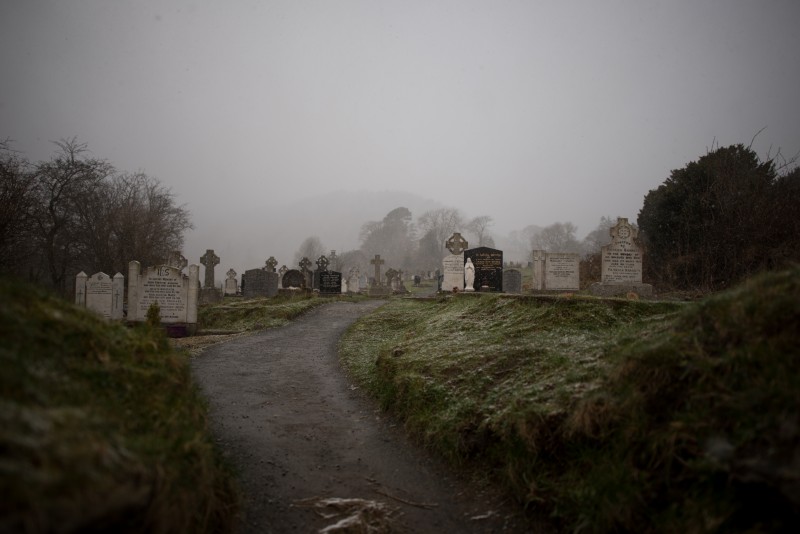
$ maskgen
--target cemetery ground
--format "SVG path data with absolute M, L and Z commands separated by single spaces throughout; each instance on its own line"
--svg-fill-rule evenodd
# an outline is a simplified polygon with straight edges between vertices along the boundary
M 433 300 L 395 300 L 354 324 L 340 344 L 341 359 L 353 378 L 399 420 L 416 440 L 458 466 L 481 471 L 502 484 L 525 510 L 550 515 L 558 530 L 600 532 L 759 532 L 796 531 L 800 520 L 800 268 L 762 275 L 735 289 L 691 303 L 590 298 L 574 295 L 550 297 L 460 294 Z
M 432 299 L 392 299 L 352 325 L 337 345 L 341 362 L 356 390 L 345 389 L 348 396 L 363 392 L 375 398 L 386 432 L 404 431 L 421 446 L 465 475 L 497 485 L 498 499 L 509 497 L 523 513 L 546 518 L 556 531 L 692 531 L 796 531 L 800 517 L 800 268 L 760 276 L 737 288 L 690 303 L 596 298 L 579 295 L 547 296 L 448 293 Z M 0 302 L 2 425 L 0 436 L 2 495 L 0 532 L 24 524 L 31 530 L 95 529 L 185 531 L 223 531 L 233 528 L 237 505 L 234 478 L 206 429 L 205 403 L 191 384 L 186 353 L 173 354 L 154 330 L 113 326 L 34 289 L 3 282 Z M 286 323 L 307 309 L 339 299 L 310 299 L 228 302 L 200 310 L 200 328 L 213 333 L 201 345 Z M 297 380 L 294 386 L 313 396 L 312 381 Z M 295 446 L 302 446 L 306 436 L 297 434 Z M 385 503 L 408 507 L 388 496 Z M 307 506 L 332 504 L 319 500 Z

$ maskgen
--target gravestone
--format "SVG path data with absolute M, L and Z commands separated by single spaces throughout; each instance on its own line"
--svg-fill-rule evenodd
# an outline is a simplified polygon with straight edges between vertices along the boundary
M 313 288 L 319 290 L 320 288 L 320 279 L 321 273 L 328 270 L 329 260 L 323 255 L 316 260 L 317 269 L 314 271 Z
M 214 253 L 213 249 L 207 249 L 205 255 L 200 258 L 200 263 L 205 267 L 204 288 L 214 288 L 215 284 L 214 267 L 220 263 L 220 258 Z
M 455 232 L 445 243 L 445 247 L 451 252 L 451 254 L 457 255 L 462 253 L 468 246 L 468 242 L 463 238 L 459 232 Z
M 384 276 L 386 277 L 386 286 L 392 289 L 392 290 L 396 290 L 397 286 L 398 273 L 395 269 L 390 268 L 386 272 Z
M 442 278 L 439 287 L 439 291 L 462 291 L 464 288 L 464 269 L 465 263 L 463 251 L 467 248 L 468 242 L 462 237 L 460 233 L 456 232 L 445 243 L 445 247 L 452 253 L 443 258 L 443 263 Z
M 381 283 L 381 268 L 380 266 L 384 264 L 385 260 L 381 259 L 380 255 L 376 254 L 374 258 L 370 260 L 370 264 L 374 265 L 374 276 L 375 284 L 380 285 Z
M 277 260 L 272 256 L 271 256 L 266 260 L 265 265 L 265 270 L 268 272 L 276 272 Z
M 522 273 L 517 269 L 507 269 L 503 271 L 503 288 L 506 293 L 517 294 L 522 294 Z
M 534 250 L 532 256 L 532 264 L 533 276 L 532 291 L 576 291 L 580 289 L 580 272 L 579 268 L 580 260 L 579 254 L 570 253 L 547 252 L 540 250 Z
M 636 240 L 639 231 L 631 225 L 626 218 L 618 218 L 617 224 L 609 230 L 613 242 L 601 248 L 601 282 L 593 284 L 588 290 L 594 295 L 607 296 L 622 295 L 633 293 L 642 296 L 652 296 L 653 292 L 652 286 L 642 282 L 642 252 Z
M 502 276 L 503 268 L 503 251 L 486 247 L 478 247 L 464 251 L 464 260 L 471 259 L 475 269 L 475 279 L 474 286 L 476 291 L 482 291 L 503 292 L 503 280 Z
M 102 272 L 96 273 L 90 277 L 81 271 L 76 277 L 76 304 L 83 306 L 97 313 L 106 319 L 118 320 L 123 318 L 124 276 L 119 272 L 112 278 Z
M 319 290 L 321 295 L 341 294 L 342 290 L 342 274 L 341 272 L 325 270 L 326 271 L 320 271 L 319 278 Z
M 226 274 L 227 277 L 225 281 L 224 292 L 225 295 L 236 295 L 238 291 L 238 286 L 236 278 L 237 274 L 236 271 L 231 268 Z
M 446 292 L 455 291 L 462 291 L 464 288 L 464 262 L 463 253 L 459 254 L 453 254 L 445 256 L 442 261 L 441 290 Z
M 348 292 L 353 293 L 360 293 L 360 272 L 358 267 L 354 267 L 349 270 L 348 287 Z
M 539 291 L 544 289 L 544 269 L 546 252 L 542 250 L 533 250 L 532 256 L 532 291 Z
M 578 253 L 562 253 L 552 252 L 545 255 L 544 276 L 544 290 L 567 291 L 576 291 L 580 289 L 580 272 L 579 268 L 580 258 Z
M 142 273 L 139 261 L 130 261 L 128 272 L 128 322 L 142 322 L 146 320 L 147 311 L 152 303 L 158 303 L 162 323 L 170 325 L 180 324 L 185 325 L 184 330 L 191 334 L 196 329 L 199 280 L 199 265 L 189 265 L 189 275 L 183 275 L 178 267 L 163 265 L 148 267 Z
M 289 270 L 286 266 L 287 265 L 282 265 L 280 269 L 278 270 L 279 278 L 279 289 L 284 287 L 283 284 L 283 278 L 284 274 Z
M 266 273 L 263 269 L 257 268 L 259 269 L 250 269 L 245 271 L 242 276 L 242 295 L 246 298 L 253 298 L 263 296 L 265 296 L 266 290 Z
M 304 282 L 302 287 L 310 289 L 313 288 L 313 275 L 311 269 L 310 271 L 311 261 L 307 257 L 303 257 L 299 263 L 300 270 L 304 278 Z M 297 287 L 296 285 L 291 287 Z
M 297 289 L 306 289 L 306 278 L 302 272 L 295 269 L 291 269 L 287 270 L 283 277 L 282 281 L 282 285 L 284 289 L 288 289 L 292 288 Z
M 222 294 L 215 286 L 215 279 L 214 272 L 215 266 L 219 264 L 220 258 L 214 253 L 213 249 L 207 249 L 205 255 L 200 258 L 200 263 L 205 266 L 204 285 L 200 293 L 200 304 L 212 304 L 222 301 Z
M 246 271 L 243 277 L 246 282 L 242 290 L 244 298 L 267 297 L 273 297 L 277 295 L 278 291 L 278 273 L 266 271 L 262 268 L 260 269 L 251 269 Z
M 379 254 L 376 254 L 374 258 L 370 260 L 370 264 L 374 265 L 375 271 L 375 275 L 374 282 L 369 287 L 369 296 L 383 296 L 388 295 L 392 292 L 390 286 L 383 285 L 381 277 L 381 265 L 385 264 L 385 260 L 381 258 Z

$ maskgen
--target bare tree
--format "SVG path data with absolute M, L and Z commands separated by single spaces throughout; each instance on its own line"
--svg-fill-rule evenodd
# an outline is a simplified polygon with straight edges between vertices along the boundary
M 580 252 L 580 245 L 575 236 L 577 228 L 573 223 L 569 222 L 562 223 L 558 222 L 544 228 L 531 239 L 531 248 L 535 250 L 544 250 L 550 252 Z
M 123 272 L 128 262 L 133 258 L 149 266 L 164 261 L 170 252 L 182 248 L 185 231 L 193 228 L 187 208 L 175 204 L 174 195 L 155 178 L 138 171 L 138 173 L 116 175 L 98 185 L 87 198 L 80 211 L 83 234 L 87 247 L 86 262 L 89 268 L 104 270 L 110 274 L 118 271 Z
M 34 178 L 28 161 L 11 148 L 10 140 L 0 141 L 0 208 L 0 267 L 0 272 L 22 274 L 23 268 L 34 249 L 32 245 L 30 228 L 33 210 L 36 204 L 36 191 Z
M 328 250 L 317 236 L 310 236 L 303 241 L 295 255 L 295 264 L 297 265 L 304 257 L 309 259 L 313 263 Z
M 435 239 L 440 248 L 440 252 L 443 252 L 445 248 L 445 242 L 455 231 L 460 231 L 463 225 L 463 219 L 459 210 L 451 208 L 442 208 L 429 211 L 420 216 L 417 224 L 423 236 L 427 236 L 431 239 Z
M 581 244 L 582 254 L 585 256 L 599 252 L 603 246 L 611 243 L 610 229 L 616 225 L 617 219 L 609 216 L 602 216 L 596 228 L 585 237 Z
M 494 246 L 494 241 L 488 233 L 488 228 L 493 225 L 493 220 L 491 216 L 485 215 L 473 218 L 465 225 L 465 229 L 472 233 L 477 238 L 476 241 L 475 246 Z
M 38 205 L 33 215 L 35 223 L 36 236 L 52 286 L 63 294 L 67 292 L 66 282 L 67 273 L 76 269 L 81 255 L 85 253 L 84 244 L 80 237 L 81 227 L 80 213 L 83 203 L 93 192 L 113 171 L 111 164 L 104 160 L 89 157 L 86 144 L 80 143 L 74 137 L 54 143 L 61 149 L 49 161 L 40 163 L 35 166 L 34 174 L 37 185 Z

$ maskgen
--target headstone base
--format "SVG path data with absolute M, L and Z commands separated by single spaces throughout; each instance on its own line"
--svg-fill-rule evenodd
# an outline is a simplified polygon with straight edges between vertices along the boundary
M 307 295 L 312 293 L 312 291 L 304 288 L 291 287 L 293 288 L 282 288 L 278 289 L 278 296 L 285 297 L 294 297 Z
M 623 296 L 633 293 L 641 297 L 652 297 L 654 294 L 652 285 L 644 283 L 626 283 L 614 284 L 594 283 L 588 287 L 589 293 L 596 296 L 608 297 Z
M 392 288 L 385 286 L 374 286 L 369 288 L 368 296 L 388 296 L 392 294 Z
M 200 290 L 200 305 L 214 304 L 218 303 L 222 301 L 222 296 L 219 290 L 213 287 L 207 287 Z

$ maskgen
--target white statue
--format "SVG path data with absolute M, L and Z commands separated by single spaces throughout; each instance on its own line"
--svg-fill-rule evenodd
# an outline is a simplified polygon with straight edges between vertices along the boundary
M 474 286 L 475 269 L 473 264 L 471 258 L 467 258 L 464 269 L 465 277 L 465 291 L 474 291 Z

